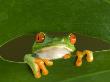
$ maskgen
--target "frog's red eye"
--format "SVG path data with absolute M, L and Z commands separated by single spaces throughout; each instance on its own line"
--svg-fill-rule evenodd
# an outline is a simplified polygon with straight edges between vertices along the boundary
M 43 42 L 45 38 L 45 34 L 42 32 L 41 32 L 37 34 L 36 37 L 36 42 L 41 43 Z
M 72 44 L 75 44 L 76 42 L 76 36 L 75 35 L 71 33 L 69 36 L 70 40 L 71 45 Z

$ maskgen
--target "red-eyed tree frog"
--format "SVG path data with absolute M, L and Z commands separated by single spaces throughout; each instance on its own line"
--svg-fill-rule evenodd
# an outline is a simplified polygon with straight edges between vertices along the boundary
M 48 71 L 46 67 L 47 64 L 47 66 L 51 66 L 53 65 L 53 61 L 51 60 L 54 60 L 62 58 L 67 59 L 73 56 L 70 54 L 76 50 L 74 45 L 76 42 L 76 36 L 72 33 L 55 34 L 51 34 L 42 32 L 40 32 L 36 34 L 35 41 L 32 47 L 32 54 L 26 54 L 24 58 L 24 62 L 28 64 L 32 70 L 35 77 L 36 78 L 40 78 L 41 76 L 41 71 L 43 75 L 48 75 Z M 76 62 L 76 66 L 81 66 L 82 64 L 82 59 L 84 55 L 87 55 L 86 58 L 88 62 L 92 62 L 93 60 L 93 52 L 89 50 L 85 50 L 83 51 L 77 51 L 76 54 L 77 58 Z

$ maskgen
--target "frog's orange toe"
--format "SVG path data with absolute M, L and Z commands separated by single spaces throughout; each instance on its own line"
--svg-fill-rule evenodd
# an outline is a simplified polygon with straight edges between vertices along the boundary
M 86 50 L 82 53 L 87 54 L 87 57 L 86 58 L 88 62 L 92 62 L 93 60 L 93 52 L 89 50 Z
M 82 59 L 86 54 L 86 58 L 88 62 L 92 62 L 93 60 L 93 52 L 89 50 L 84 50 L 83 52 L 81 51 L 77 51 L 76 55 L 77 57 L 76 66 L 81 66 L 82 64 Z
M 76 66 L 78 66 L 78 67 L 82 65 L 82 61 L 81 60 L 77 60 L 76 62 Z
M 76 66 L 78 66 L 78 67 L 82 65 L 82 60 L 83 56 L 84 56 L 82 51 L 77 51 L 76 53 L 77 57 Z
M 71 58 L 71 54 L 65 54 L 67 55 L 63 55 L 65 56 L 62 58 L 67 59 Z
M 43 60 L 39 58 L 36 58 L 35 63 L 38 64 L 39 68 L 42 70 L 42 74 L 45 75 L 49 74 L 48 73 L 48 70 L 47 70 Z M 38 75 L 39 77 L 39 74 Z
M 44 75 L 48 75 L 48 70 L 44 71 L 41 73 Z
M 53 62 L 47 59 L 42 59 L 47 66 L 52 66 L 53 64 Z
M 93 62 L 93 57 L 86 57 L 87 61 L 89 62 Z
M 37 74 L 36 72 L 35 78 L 40 78 L 41 76 L 40 72 L 38 72 Z

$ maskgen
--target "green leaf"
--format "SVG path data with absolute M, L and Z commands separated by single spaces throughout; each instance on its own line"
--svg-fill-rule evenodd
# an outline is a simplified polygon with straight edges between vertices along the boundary
M 110 74 L 110 58 L 109 60 L 110 56 L 110 51 L 104 51 L 100 52 L 95 52 L 94 55 L 94 62 L 92 63 L 87 63 L 84 59 L 83 64 L 81 67 L 77 67 L 74 65 L 75 61 L 75 57 L 67 60 L 62 60 L 64 59 L 60 60 L 54 61 L 54 65 L 52 67 L 48 67 L 49 71 L 49 75 L 45 76 L 43 76 L 39 79 L 36 79 L 34 78 L 32 73 L 29 68 L 26 64 L 19 64 L 7 62 L 5 62 L 1 60 L 0 61 L 0 82 L 30 82 L 30 81 L 33 82 L 45 82 L 43 81 L 48 82 L 74 82 L 72 81 L 77 82 L 81 81 L 84 82 L 93 82 L 91 81 L 98 82 L 96 81 L 105 82 L 103 81 L 109 82 L 110 80 L 109 78 Z
M 0 44 L 2 44 L 8 40 L 12 38 L 20 35 L 23 34 L 39 31 L 61 31 L 66 32 L 64 31 L 72 32 L 76 32 L 94 37 L 97 37 L 104 40 L 110 41 L 110 5 L 109 0 L 0 0 Z
M 7 42 L 7 41 L 20 35 L 39 31 L 61 31 L 65 32 L 66 31 L 79 33 L 93 37 L 96 37 L 106 41 L 110 42 L 110 1 L 108 0 L 0 0 L 0 46 Z M 90 82 L 94 81 L 96 82 L 100 81 L 101 82 L 105 82 L 103 81 L 109 82 L 110 80 L 109 76 L 110 76 L 110 62 L 109 58 L 110 54 L 110 51 L 106 51 L 104 52 L 100 52 L 94 53 L 95 55 L 95 61 L 91 64 L 84 62 L 83 66 L 80 68 L 78 68 L 74 66 L 72 66 L 71 60 L 61 61 L 63 60 L 55 61 L 55 62 L 53 67 L 49 67 L 50 74 L 46 77 L 42 77 L 42 79 L 34 79 L 33 75 L 29 73 L 29 71 L 27 65 L 23 64 L 18 64 L 1 61 L 0 62 L 0 82 L 22 82 L 29 81 L 34 82 L 38 81 L 39 82 L 46 81 L 50 82 L 55 81 L 67 82 L 67 81 L 71 82 L 72 81 L 77 82 L 81 81 L 86 82 L 90 81 Z

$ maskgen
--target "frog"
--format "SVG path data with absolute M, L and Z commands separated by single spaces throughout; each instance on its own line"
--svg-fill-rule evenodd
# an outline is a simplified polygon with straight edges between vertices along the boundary
M 30 54 L 26 54 L 24 57 L 24 62 L 27 63 L 32 70 L 33 74 L 35 78 L 39 78 L 43 75 L 48 75 L 49 73 L 48 68 L 47 70 L 46 66 L 51 66 L 53 65 L 53 61 L 55 60 L 62 59 L 68 59 L 72 57 L 73 57 L 72 53 L 75 52 L 76 50 L 75 58 L 76 56 L 77 60 L 76 58 L 76 63 L 75 63 L 77 67 L 80 67 L 82 64 L 82 59 L 86 54 L 86 58 L 88 62 L 92 62 L 93 60 L 93 52 L 90 50 L 82 50 L 84 51 L 78 50 L 77 52 L 75 46 L 76 41 L 77 43 L 76 35 L 73 33 L 54 33 L 42 32 L 38 32 L 35 36 L 35 40 L 32 47 L 32 53 Z M 42 75 L 41 73 L 42 71 Z

